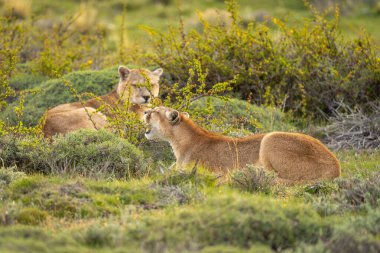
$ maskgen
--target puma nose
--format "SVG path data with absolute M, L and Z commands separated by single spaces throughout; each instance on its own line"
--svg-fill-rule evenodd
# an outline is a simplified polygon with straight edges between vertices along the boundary
M 150 96 L 142 96 L 146 103 L 147 102 L 148 102 L 150 98 Z

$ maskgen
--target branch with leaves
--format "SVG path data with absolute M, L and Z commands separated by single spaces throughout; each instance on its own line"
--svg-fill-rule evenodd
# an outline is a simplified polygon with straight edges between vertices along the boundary
M 203 71 L 201 64 L 199 60 L 194 60 L 191 65 L 189 72 L 189 77 L 186 83 L 183 87 L 179 88 L 180 84 L 174 84 L 170 92 L 170 94 L 164 102 L 164 105 L 175 108 L 180 110 L 187 109 L 191 103 L 202 98 L 212 96 L 222 98 L 225 93 L 232 91 L 233 87 L 236 83 L 239 76 L 235 75 L 233 79 L 231 80 L 214 84 L 209 90 L 207 87 L 206 82 L 207 74 L 208 70 Z

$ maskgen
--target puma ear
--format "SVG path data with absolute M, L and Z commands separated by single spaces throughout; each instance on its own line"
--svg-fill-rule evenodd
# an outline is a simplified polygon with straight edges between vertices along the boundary
M 163 73 L 163 69 L 161 68 L 157 68 L 159 69 L 154 70 L 152 73 L 157 76 L 160 77 Z
M 174 125 L 179 122 L 180 118 L 180 115 L 178 111 L 174 110 L 172 111 L 167 111 L 165 114 L 167 118 L 172 125 Z
M 190 116 L 188 112 L 182 112 L 181 114 L 187 118 L 190 118 Z
M 120 78 L 123 80 L 127 80 L 126 79 L 130 72 L 130 69 L 126 68 L 128 67 L 123 66 L 119 66 L 118 70 Z

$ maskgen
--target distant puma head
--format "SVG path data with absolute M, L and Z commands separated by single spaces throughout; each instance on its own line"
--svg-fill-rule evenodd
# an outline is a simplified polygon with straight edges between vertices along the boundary
M 144 120 L 149 126 L 149 127 L 145 134 L 146 138 L 150 140 L 160 140 L 167 141 L 171 139 L 173 135 L 173 127 L 178 124 L 179 124 L 183 116 L 184 117 L 189 118 L 189 114 L 185 112 L 181 113 L 173 109 L 165 107 L 157 107 L 153 109 L 146 111 L 144 116 Z
M 124 100 L 128 99 L 133 104 L 145 104 L 149 103 L 151 99 L 158 96 L 159 90 L 159 79 L 163 72 L 162 67 L 152 71 L 145 69 L 130 69 L 124 66 L 120 66 L 118 70 L 120 79 L 117 89 L 118 96 Z

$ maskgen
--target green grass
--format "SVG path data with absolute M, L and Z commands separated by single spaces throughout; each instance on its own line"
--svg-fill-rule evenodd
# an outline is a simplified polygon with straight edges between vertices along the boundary
M 359 152 L 351 151 L 343 151 L 338 154 L 338 158 L 344 166 L 343 166 L 342 170 L 342 174 L 345 176 L 352 174 L 363 176 L 367 176 L 371 172 L 380 171 L 380 152 L 364 151 Z
M 306 186 L 279 187 L 273 185 L 271 191 L 264 193 L 257 192 L 250 193 L 227 182 L 218 182 L 213 175 L 201 170 L 195 173 L 174 171 L 163 175 L 155 174 L 139 179 L 107 181 L 76 177 L 61 177 L 20 174 L 0 186 L 0 252 L 21 252 L 26 249 L 30 252 L 132 252 L 246 252 L 299 251 L 323 249 L 335 252 L 339 249 L 350 250 L 357 252 L 375 252 L 380 246 L 379 231 L 376 225 L 380 216 L 378 202 L 373 202 L 369 195 L 353 208 L 346 206 L 364 189 L 368 189 L 374 198 L 379 195 L 378 172 L 379 151 L 370 153 L 356 154 L 352 152 L 339 152 L 338 156 L 342 162 L 343 178 L 330 183 L 313 187 L 319 187 L 319 191 L 310 191 Z M 0 170 L 0 178 L 4 178 L 5 172 L 10 169 L 4 168 Z M 360 175 L 359 181 L 349 181 L 354 177 Z M 325 208 L 339 208 L 330 212 Z M 347 187 L 347 183 L 353 184 L 354 188 Z

